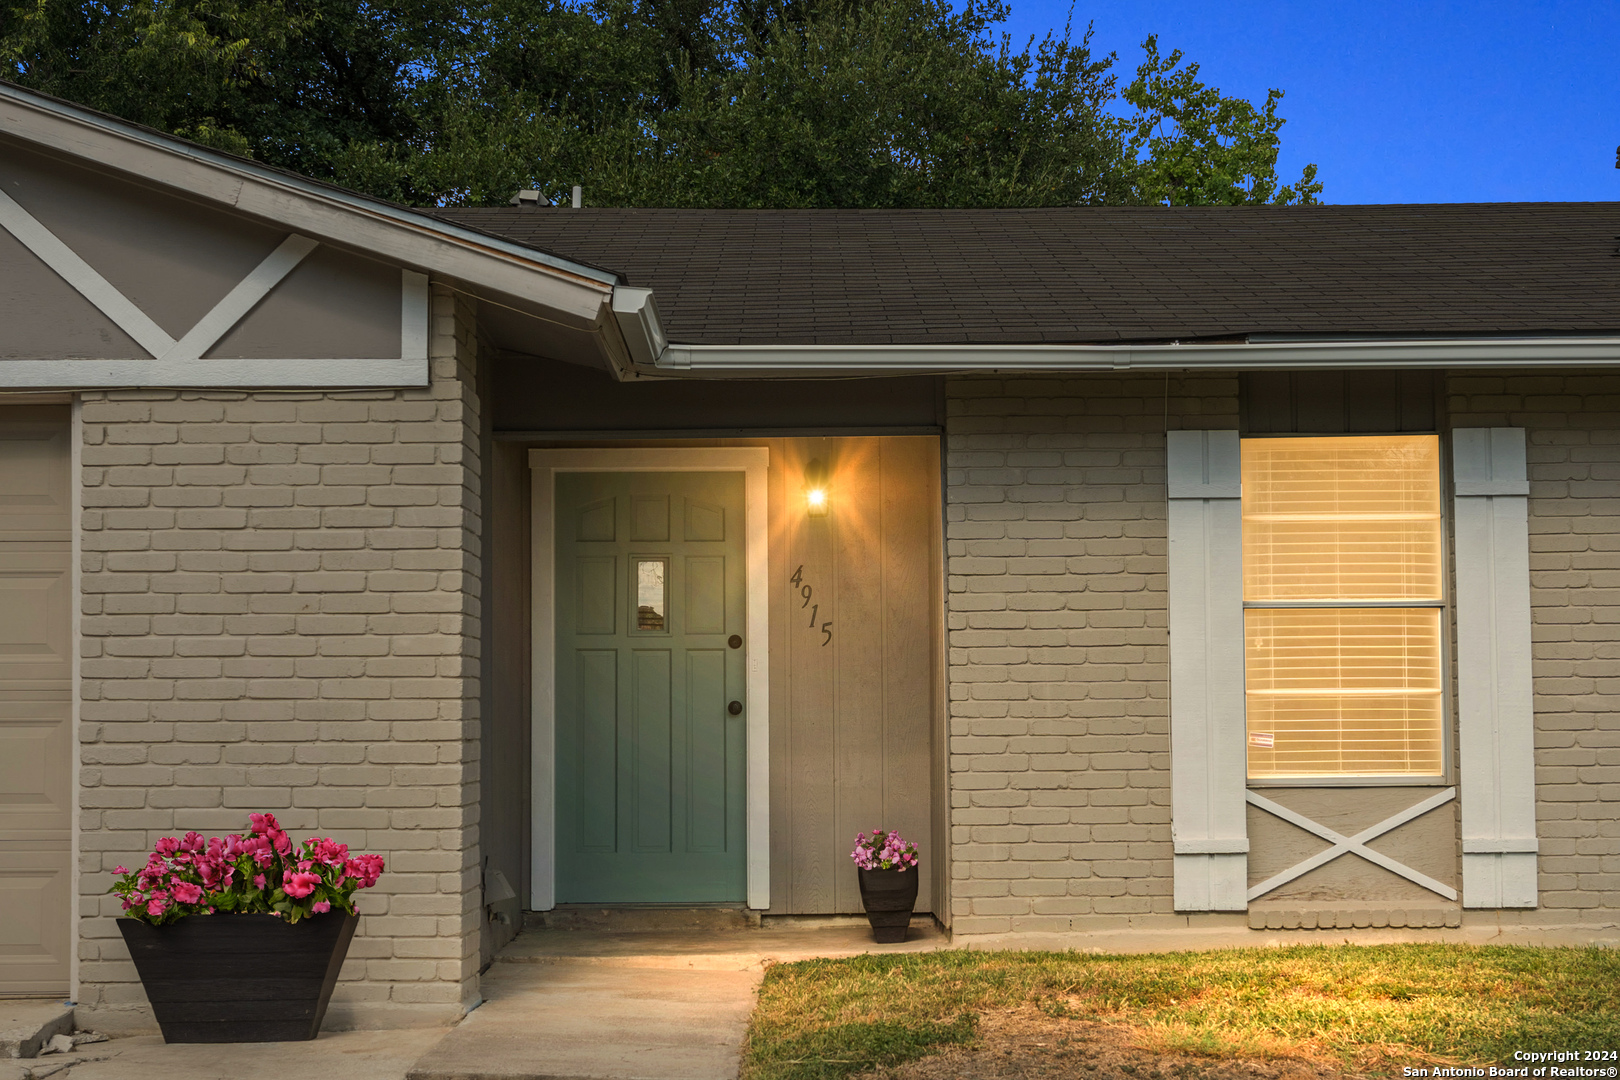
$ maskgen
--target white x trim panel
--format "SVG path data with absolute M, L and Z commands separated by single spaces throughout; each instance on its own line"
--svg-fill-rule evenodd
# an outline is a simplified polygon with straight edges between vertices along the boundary
M 1350 837 L 1345 836 L 1251 790 L 1245 792 L 1248 803 L 1330 842 L 1333 846 L 1250 888 L 1247 897 L 1251 901 L 1347 853 L 1353 853 L 1450 900 L 1457 900 L 1456 890 L 1389 857 L 1365 847 L 1368 842 L 1454 799 L 1458 791 L 1453 787 L 1438 793 Z
M 224 297 L 185 335 L 157 357 L 161 361 L 198 360 L 244 317 L 318 245 L 314 240 L 295 234 L 289 236 L 244 279 Z
M 178 341 L 5 192 L 0 189 L 0 225 L 134 340 L 153 359 L 85 359 L 11 360 L 0 362 L 0 387 L 63 389 L 127 387 L 313 388 L 422 386 L 427 384 L 428 276 L 408 269 L 401 272 L 401 356 L 397 359 L 241 359 L 205 361 L 201 359 L 319 245 L 316 240 L 296 234 L 290 235 L 189 330 Z
M 69 284 L 106 315 L 144 349 L 156 358 L 174 345 L 174 339 L 71 249 L 0 189 L 0 224 Z

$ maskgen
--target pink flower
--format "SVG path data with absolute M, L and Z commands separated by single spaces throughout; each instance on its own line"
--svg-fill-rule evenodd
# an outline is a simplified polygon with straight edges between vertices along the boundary
M 154 898 L 147 903 L 146 908 L 148 915 L 155 918 L 162 915 L 168 905 L 166 900 L 159 898 Z
M 368 888 L 375 885 L 384 867 L 384 859 L 379 855 L 372 854 L 358 856 L 348 860 L 345 866 L 345 875 L 358 878 L 358 888 Z
M 176 902 L 187 904 L 195 904 L 201 901 L 203 893 L 202 888 L 194 883 L 181 882 L 174 885 L 172 892 Z
M 331 906 L 329 901 L 323 900 L 317 902 L 312 905 L 312 913 L 319 914 L 329 912 Z
M 257 836 L 280 830 L 280 826 L 273 814 L 267 814 L 250 813 L 251 832 Z
M 164 837 L 159 840 L 155 846 L 155 855 L 166 857 L 175 854 L 180 848 L 180 843 L 179 839 L 172 837 Z
M 348 856 L 348 846 L 337 842 L 329 838 L 318 840 L 311 854 L 315 860 L 325 865 L 337 867 L 344 864 Z
M 253 879 L 255 887 L 262 890 L 266 887 L 266 877 L 263 873 L 254 875 Z
M 121 875 L 127 874 L 128 872 L 124 866 L 120 865 L 115 867 L 114 873 Z
M 201 851 L 204 846 L 204 838 L 198 833 L 194 831 L 188 831 L 182 841 L 180 846 L 185 850 L 191 852 Z
M 283 884 L 283 889 L 289 897 L 302 898 L 310 895 L 321 882 L 320 876 L 311 873 L 289 872 L 284 875 Z

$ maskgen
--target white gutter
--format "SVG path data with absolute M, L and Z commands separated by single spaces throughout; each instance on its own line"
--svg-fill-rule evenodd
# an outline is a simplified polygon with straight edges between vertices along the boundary
M 1545 337 L 1420 340 L 1238 343 L 1233 344 L 933 346 L 922 345 L 792 346 L 668 345 L 655 361 L 658 369 L 699 372 L 800 371 L 1069 371 L 1294 368 L 1367 368 L 1461 366 L 1494 367 L 1620 365 L 1620 338 Z

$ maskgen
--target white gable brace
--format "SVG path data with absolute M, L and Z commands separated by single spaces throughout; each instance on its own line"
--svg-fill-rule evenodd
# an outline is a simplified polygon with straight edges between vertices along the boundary
M 1537 846 L 1535 812 L 1534 734 L 1527 510 L 1528 486 L 1525 432 L 1517 428 L 1456 429 L 1453 438 L 1455 505 L 1461 813 L 1464 908 L 1532 908 L 1537 906 Z
M 250 359 L 202 360 L 202 356 L 242 320 L 319 245 L 315 240 L 295 234 L 288 237 L 177 341 L 66 244 L 5 193 L 0 190 L 0 225 L 151 355 L 151 359 L 8 360 L 0 363 L 0 387 L 77 389 L 127 387 L 297 388 L 422 386 L 427 384 L 427 276 L 410 270 L 401 271 L 401 356 L 397 359 Z
M 1174 844 L 1174 908 L 1179 911 L 1241 911 L 1247 909 L 1246 785 L 1239 436 L 1236 431 L 1172 431 L 1167 433 L 1172 829 Z

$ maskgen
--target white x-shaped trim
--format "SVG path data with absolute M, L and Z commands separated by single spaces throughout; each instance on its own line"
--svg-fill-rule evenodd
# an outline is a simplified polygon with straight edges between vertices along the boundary
M 1456 890 L 1385 855 L 1367 848 L 1366 843 L 1454 799 L 1457 791 L 1454 786 L 1438 793 L 1350 837 L 1345 836 L 1251 790 L 1245 793 L 1248 803 L 1329 841 L 1333 846 L 1250 888 L 1247 895 L 1250 901 L 1287 883 L 1346 853 L 1353 853 L 1450 900 L 1457 900 Z
M 177 341 L 135 304 L 7 194 L 0 189 L 0 227 L 12 235 L 159 361 L 197 361 L 243 318 L 318 245 L 315 240 L 295 234 L 288 237 Z

